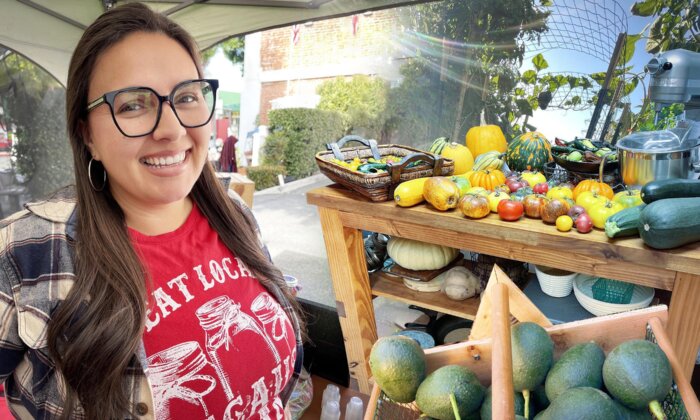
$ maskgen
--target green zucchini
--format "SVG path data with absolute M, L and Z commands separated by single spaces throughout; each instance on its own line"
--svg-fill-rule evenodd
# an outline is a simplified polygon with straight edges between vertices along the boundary
M 700 180 L 686 179 L 675 179 L 668 179 L 652 181 L 643 186 L 641 190 L 641 197 L 644 202 L 648 204 L 658 200 L 670 198 L 700 197 Z
M 700 241 L 700 196 L 690 198 L 672 198 L 655 201 L 644 208 L 640 215 L 638 229 L 642 240 L 649 246 L 656 249 L 666 249 L 675 248 L 693 242 Z
M 627 208 L 614 214 L 607 219 L 604 226 L 606 235 L 610 238 L 633 236 L 638 235 L 638 227 L 640 215 L 642 210 L 647 204 L 642 204 L 634 207 Z

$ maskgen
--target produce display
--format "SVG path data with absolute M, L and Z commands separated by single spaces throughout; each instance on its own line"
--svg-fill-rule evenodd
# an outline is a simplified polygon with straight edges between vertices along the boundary
M 606 356 L 600 345 L 592 341 L 571 346 L 555 362 L 554 357 L 554 344 L 547 331 L 535 323 L 521 322 L 511 326 L 511 348 L 515 414 L 520 418 L 540 420 L 591 419 L 601 420 L 665 418 L 660 403 L 671 390 L 673 377 L 670 362 L 658 345 L 644 340 L 628 340 L 618 345 Z M 370 357 L 370 368 L 378 386 L 388 397 L 398 402 L 414 402 L 425 418 L 442 420 L 479 418 L 487 420 L 492 418 L 492 390 L 485 388 L 476 375 L 467 367 L 453 364 L 442 366 L 426 376 L 426 364 L 424 356 L 417 343 L 409 344 L 402 335 L 379 338 L 373 346 Z
M 412 270 L 433 270 L 445 267 L 453 261 L 459 255 L 460 251 L 454 248 L 422 242 L 404 238 L 392 236 L 387 243 L 387 252 L 394 262 L 405 268 Z
M 427 201 L 433 209 L 441 211 L 459 210 L 467 219 L 487 218 L 492 212 L 503 221 L 516 222 L 522 218 L 539 219 L 564 234 L 571 231 L 584 234 L 596 229 L 604 230 L 609 238 L 614 239 L 639 235 L 647 246 L 658 249 L 669 249 L 700 241 L 700 210 L 700 179 L 671 179 L 652 181 L 640 188 L 630 188 L 614 191 L 613 186 L 598 179 L 583 179 L 575 185 L 569 182 L 557 182 L 550 180 L 538 169 L 548 161 L 550 146 L 542 134 L 534 132 L 521 135 L 511 142 L 504 153 L 486 140 L 480 143 L 473 140 L 475 150 L 491 149 L 478 154 L 475 159 L 461 159 L 472 164 L 471 170 L 449 177 L 431 177 L 412 180 L 399 184 L 394 191 L 394 200 L 400 207 L 410 207 Z M 601 154 L 608 152 L 609 144 L 581 139 L 566 143 L 557 138 L 557 146 L 551 146 L 551 151 L 561 153 L 565 147 Z M 432 143 L 431 150 L 442 153 L 454 144 L 442 137 Z M 651 207 L 641 205 L 676 199 L 697 198 L 695 201 L 672 201 Z

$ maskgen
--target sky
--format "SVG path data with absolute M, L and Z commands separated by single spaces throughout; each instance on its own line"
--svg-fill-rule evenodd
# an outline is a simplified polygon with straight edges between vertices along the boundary
M 584 137 L 593 108 L 583 111 L 545 110 L 537 110 L 532 118 L 528 122 L 550 139 L 557 137 L 570 140 L 576 137 Z M 564 73 L 569 72 L 591 73 L 607 71 L 608 62 L 580 52 L 559 48 L 554 50 L 538 51 L 528 54 L 521 71 L 532 68 L 530 57 L 541 51 L 550 66 L 544 72 Z M 615 7 L 611 0 L 558 0 L 563 4 L 569 5 L 574 4 L 578 7 L 587 8 L 586 12 L 596 13 L 600 11 L 597 5 L 603 4 L 611 9 L 613 14 L 618 15 L 627 20 L 628 34 L 638 34 L 652 19 L 632 16 L 630 9 L 635 0 L 616 0 L 620 7 Z M 207 77 L 214 77 L 220 80 L 222 90 L 240 92 L 243 88 L 243 80 L 239 68 L 226 59 L 220 49 L 213 57 L 206 68 Z M 644 66 L 652 56 L 644 50 L 646 40 L 642 39 L 636 45 L 634 56 L 629 64 L 633 67 L 633 72 L 638 73 L 643 71 Z M 643 100 L 643 91 L 641 83 L 629 98 L 633 111 L 637 111 Z M 648 86 L 648 76 L 643 80 Z M 605 117 L 604 113 L 601 118 Z
M 592 114 L 593 108 L 583 111 L 545 110 L 537 110 L 529 122 L 533 125 L 549 139 L 556 137 L 571 140 L 575 137 L 584 137 L 588 126 L 588 121 Z M 544 51 L 543 55 L 548 62 L 549 68 L 545 71 L 556 72 L 562 72 L 573 71 L 585 73 L 606 72 L 608 63 L 575 51 L 563 49 Z M 628 25 L 628 34 L 635 34 L 640 32 L 652 19 L 633 16 L 630 11 L 634 0 L 617 0 L 620 6 Z M 635 52 L 629 65 L 633 67 L 632 72 L 636 73 L 643 72 L 644 66 L 652 57 L 645 49 L 646 40 L 642 39 L 636 43 Z M 638 112 L 644 96 L 641 83 L 629 97 L 633 112 Z M 530 60 L 526 60 L 523 67 L 525 69 L 532 68 Z M 588 7 L 593 2 L 576 0 Z M 649 78 L 645 77 L 644 82 L 648 87 Z

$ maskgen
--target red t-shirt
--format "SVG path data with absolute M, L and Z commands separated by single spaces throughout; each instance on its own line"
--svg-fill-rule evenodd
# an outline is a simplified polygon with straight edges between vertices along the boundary
M 280 305 L 253 276 L 249 269 L 227 248 L 195 205 L 186 222 L 173 232 L 150 237 L 129 229 L 131 239 L 153 281 L 143 338 L 149 366 L 146 373 L 152 386 L 157 419 L 284 419 L 283 408 L 278 396 L 292 375 L 296 355 L 295 340 L 292 324 Z

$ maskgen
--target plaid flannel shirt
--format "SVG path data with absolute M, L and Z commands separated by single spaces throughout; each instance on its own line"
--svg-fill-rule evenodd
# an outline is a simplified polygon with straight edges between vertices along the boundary
M 0 383 L 5 382 L 5 393 L 11 411 L 19 419 L 57 419 L 62 411 L 65 383 L 55 366 L 47 347 L 47 328 L 52 313 L 69 292 L 75 280 L 72 243 L 76 240 L 76 207 L 74 198 L 65 192 L 43 202 L 26 204 L 26 209 L 0 221 Z M 124 375 L 124 386 L 130 393 L 132 412 L 140 419 L 154 419 L 153 395 L 145 372 L 148 368 L 143 342 Z M 297 381 L 302 367 L 303 351 L 298 319 L 291 317 L 296 333 L 296 348 L 297 356 L 293 375 L 280 397 L 285 405 Z M 290 303 L 278 288 L 270 291 L 286 310 Z M 232 196 L 241 205 L 241 209 L 252 217 L 252 213 L 238 196 Z M 79 407 L 73 418 L 84 419 L 84 411 Z M 269 258 L 269 254 L 261 239 L 260 243 Z

